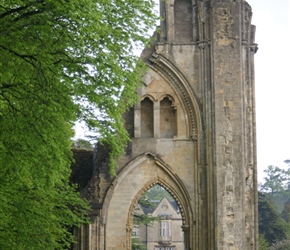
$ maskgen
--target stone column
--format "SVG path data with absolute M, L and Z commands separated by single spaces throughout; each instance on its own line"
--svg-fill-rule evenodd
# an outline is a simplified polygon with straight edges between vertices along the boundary
M 156 103 L 156 100 L 153 104 L 154 115 L 153 115 L 154 131 L 153 130 L 154 134 L 154 138 L 160 138 L 160 103 L 158 100 Z
M 243 1 L 241 0 L 231 1 L 217 0 L 212 2 L 212 11 L 211 15 L 212 25 L 211 35 L 212 45 L 212 96 L 213 118 L 213 131 L 215 144 L 213 144 L 213 158 L 215 182 L 214 188 L 215 200 L 215 205 L 216 249 L 223 250 L 233 250 L 238 249 L 245 250 L 251 248 L 246 245 L 245 238 L 245 171 L 244 171 L 246 159 L 245 158 L 244 113 L 244 96 L 245 94 L 242 79 L 242 67 L 243 63 L 242 50 L 241 9 Z
M 136 138 L 140 138 L 141 136 L 141 107 L 140 102 L 139 104 L 135 104 L 134 109 L 134 137 Z

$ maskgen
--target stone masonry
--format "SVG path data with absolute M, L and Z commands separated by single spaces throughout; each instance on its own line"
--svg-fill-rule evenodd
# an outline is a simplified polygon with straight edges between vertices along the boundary
M 133 226 L 133 213 L 139 199 L 149 188 L 156 184 L 163 186 L 176 200 L 181 211 L 185 250 L 241 250 L 258 249 L 256 151 L 254 69 L 254 55 L 258 48 L 254 41 L 255 26 L 251 25 L 251 7 L 243 0 L 168 0 L 160 1 L 161 25 L 153 40 L 151 47 L 143 51 L 142 57 L 149 67 L 137 92 L 140 97 L 140 102 L 124 115 L 128 131 L 132 138 L 125 155 L 120 158 L 116 177 L 109 175 L 106 167 L 107 153 L 106 148 L 98 147 L 95 152 L 93 174 L 88 184 L 80 192 L 89 199 L 92 205 L 91 219 L 92 224 L 75 231 L 79 243 L 74 246 L 74 250 L 131 250 L 131 234 Z

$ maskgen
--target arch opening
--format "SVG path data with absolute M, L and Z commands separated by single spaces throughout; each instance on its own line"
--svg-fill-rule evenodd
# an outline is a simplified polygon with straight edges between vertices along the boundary
M 184 241 L 185 249 L 189 249 L 193 247 L 195 240 L 192 236 L 196 233 L 195 214 L 195 205 L 191 198 L 192 195 L 184 184 L 183 180 L 174 172 L 172 167 L 168 165 L 161 159 L 157 156 L 149 152 L 147 152 L 136 157 L 124 168 L 119 172 L 118 176 L 113 182 L 106 195 L 103 206 L 108 208 L 102 216 L 102 222 L 104 226 L 105 234 L 104 241 L 108 249 L 116 249 L 131 250 L 131 236 L 134 229 L 133 217 L 134 211 L 141 197 L 152 187 L 158 184 L 168 191 L 175 200 L 180 210 L 182 221 L 182 228 L 184 235 Z
M 153 103 L 147 96 L 145 99 L 141 101 L 141 136 L 144 138 L 153 138 L 154 132 L 154 118 L 153 107 Z
M 164 187 L 159 184 L 150 187 L 140 198 L 135 206 L 133 214 L 133 223 L 131 235 L 131 250 L 143 249 L 166 250 L 183 250 L 184 248 L 183 222 L 184 220 L 177 201 L 173 197 Z
M 172 138 L 177 135 L 176 115 L 176 109 L 171 100 L 167 97 L 165 97 L 160 103 L 160 134 L 161 138 Z

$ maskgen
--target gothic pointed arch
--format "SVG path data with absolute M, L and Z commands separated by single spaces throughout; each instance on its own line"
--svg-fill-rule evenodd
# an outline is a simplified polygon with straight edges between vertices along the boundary
M 188 82 L 185 77 L 175 65 L 163 56 L 157 53 L 153 53 L 148 60 L 148 66 L 158 74 L 163 77 L 174 90 L 182 101 L 182 104 L 186 110 L 188 117 L 188 122 L 187 120 L 189 126 L 188 131 L 189 136 L 194 140 L 198 140 L 201 133 L 202 126 L 201 125 L 201 120 L 202 122 L 200 108 L 197 100 L 196 95 Z
M 150 152 L 147 152 L 138 156 L 129 162 L 120 172 L 112 183 L 110 188 L 107 193 L 103 205 L 106 209 L 102 219 L 107 231 L 110 231 L 108 242 L 119 240 L 123 238 L 127 240 L 122 242 L 126 245 L 126 249 L 130 249 L 131 243 L 131 232 L 133 225 L 132 218 L 132 214 L 137 203 L 141 196 L 151 187 L 158 184 L 165 188 L 173 197 L 179 206 L 182 217 L 183 227 L 185 239 L 185 245 L 190 249 L 193 245 L 193 237 L 187 237 L 187 235 L 193 235 L 196 228 L 194 214 L 195 214 L 190 195 L 183 182 L 174 171 L 174 168 L 165 163 L 163 160 L 156 155 Z M 142 178 L 138 178 L 140 175 L 140 171 L 143 173 Z M 116 229 L 116 218 L 118 221 L 118 226 Z M 114 230 L 119 232 L 114 235 Z M 123 201 L 120 202 L 120 195 Z M 114 242 L 114 248 L 116 245 Z
M 152 98 L 150 98 L 147 96 L 144 98 L 142 98 L 141 103 L 141 137 L 146 138 L 153 138 L 154 134 L 154 119 L 153 110 L 154 110 Z
M 89 233 L 79 230 L 85 243 L 81 242 L 78 249 L 86 249 L 87 244 L 91 249 L 106 250 L 130 250 L 131 214 L 139 196 L 156 183 L 164 187 L 175 196 L 183 211 L 183 227 L 185 231 L 186 249 L 258 249 L 257 178 L 255 116 L 254 54 L 258 48 L 254 40 L 256 27 L 251 24 L 252 10 L 245 0 L 160 0 L 160 13 L 161 17 L 160 32 L 156 32 L 150 46 L 143 51 L 141 57 L 149 65 L 142 82 L 136 91 L 140 98 L 140 102 L 136 104 L 123 116 L 131 139 L 125 152 L 118 161 L 117 176 L 109 176 L 106 166 L 108 151 L 98 152 L 100 158 L 89 186 L 84 192 L 88 193 L 93 208 L 92 215 L 92 223 Z M 163 135 L 162 128 L 165 123 L 171 132 Z M 163 111 L 168 111 L 169 116 L 162 116 Z M 176 130 L 173 125 L 175 114 Z M 142 103 L 147 109 L 142 110 Z M 145 120 L 150 126 L 143 124 Z

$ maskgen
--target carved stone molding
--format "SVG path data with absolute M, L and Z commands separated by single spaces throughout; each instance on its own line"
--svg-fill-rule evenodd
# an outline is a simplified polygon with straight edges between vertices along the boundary
M 195 110 L 193 103 L 192 97 L 190 96 L 190 92 L 192 92 L 187 81 L 184 77 L 174 65 L 169 62 L 163 57 L 159 54 L 155 53 L 153 53 L 151 57 L 149 59 L 150 64 L 149 65 L 152 69 L 156 71 L 162 76 L 169 81 L 169 83 L 175 86 L 184 101 L 188 113 L 190 118 L 191 128 L 191 136 L 194 140 L 197 139 L 196 118 L 196 114 L 197 110 Z
M 186 227 L 185 224 L 185 212 L 182 204 L 180 200 L 176 194 L 167 183 L 160 178 L 158 178 L 151 182 L 140 190 L 137 196 L 133 199 L 131 209 L 130 207 L 129 215 L 133 216 L 134 212 L 135 209 L 141 197 L 151 188 L 156 185 L 159 185 L 165 189 L 174 199 L 180 210 L 180 213 L 182 217 L 182 227 Z M 131 220 L 128 225 L 132 225 L 132 224 Z
M 253 52 L 255 54 L 258 50 L 258 44 L 255 43 L 250 45 L 251 52 Z
M 203 41 L 198 43 L 198 47 L 202 50 L 210 47 L 211 46 L 211 42 L 209 41 Z

